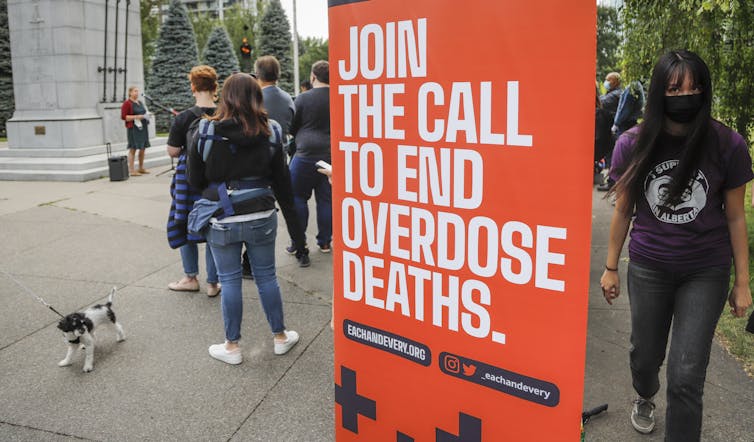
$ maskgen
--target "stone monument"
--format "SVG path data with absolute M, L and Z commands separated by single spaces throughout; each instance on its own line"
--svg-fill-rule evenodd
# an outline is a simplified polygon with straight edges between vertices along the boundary
M 139 0 L 7 0 L 15 101 L 15 112 L 7 123 L 8 149 L 0 150 L 0 179 L 26 179 L 82 181 L 107 175 L 106 143 L 111 143 L 114 153 L 122 154 L 126 146 L 126 130 L 120 116 L 120 106 L 126 98 L 127 88 L 132 85 L 144 90 Z M 161 147 L 147 149 L 147 163 L 151 166 L 168 162 Z M 154 138 L 154 124 L 150 124 L 150 138 Z M 152 145 L 159 144 L 159 140 L 153 140 Z

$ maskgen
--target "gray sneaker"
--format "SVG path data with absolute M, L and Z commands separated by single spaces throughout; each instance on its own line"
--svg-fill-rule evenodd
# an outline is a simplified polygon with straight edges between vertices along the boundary
M 654 412 L 655 408 L 655 404 L 650 400 L 639 397 L 633 403 L 633 407 L 631 415 L 631 424 L 637 432 L 644 434 L 648 434 L 652 432 L 655 426 Z

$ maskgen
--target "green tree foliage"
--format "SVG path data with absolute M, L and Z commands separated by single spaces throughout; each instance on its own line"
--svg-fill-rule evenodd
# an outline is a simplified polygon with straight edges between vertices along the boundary
M 172 0 L 168 10 L 167 16 L 160 29 L 159 37 L 156 44 L 156 50 L 146 88 L 148 95 L 163 104 L 181 110 L 193 106 L 194 100 L 190 90 L 190 84 L 187 75 L 192 67 L 198 64 L 197 48 L 193 29 L 185 6 L 178 0 Z M 168 126 L 168 119 L 164 116 L 158 119 L 158 130 L 165 130 Z M 152 111 L 158 111 L 153 106 Z
M 161 13 L 160 13 L 162 5 L 167 4 L 167 0 L 140 0 L 140 6 L 142 41 L 142 47 L 144 74 L 144 78 L 147 78 L 151 68 L 151 64 L 155 51 L 155 45 L 159 32 L 159 28 Z
M 597 80 L 600 84 L 609 72 L 620 72 L 620 59 L 621 27 L 617 8 L 606 6 L 597 6 L 597 14 Z
M 253 47 L 254 45 L 254 37 L 255 17 L 250 9 L 244 9 L 241 3 L 235 3 L 224 11 L 224 19 L 221 23 L 214 13 L 190 13 L 191 21 L 196 37 L 197 47 L 204 49 L 213 29 L 219 26 L 225 27 L 231 43 L 237 58 L 241 58 L 240 47 L 245 36 Z
M 7 4 L 7 0 L 0 0 L 0 135 L 6 136 L 6 121 L 11 118 L 14 110 L 14 94 L 13 89 L 10 44 L 8 25 Z
M 213 14 L 206 12 L 202 13 L 194 12 L 195 13 L 189 13 L 196 40 L 197 46 L 202 52 L 205 48 L 212 30 L 222 25 L 218 18 Z M 200 59 L 204 54 L 200 52 Z
M 719 40 L 715 41 L 720 59 L 719 63 L 715 94 L 719 99 L 718 109 L 720 118 L 730 123 L 744 136 L 751 135 L 754 123 L 754 78 L 751 73 L 754 68 L 754 7 L 750 0 L 742 0 L 722 1 L 712 1 L 702 2 L 705 8 L 701 14 L 705 14 L 722 17 L 722 28 L 719 32 Z
M 293 93 L 293 75 L 292 48 L 292 37 L 290 25 L 286 15 L 279 0 L 271 0 L 265 9 L 259 24 L 258 44 L 255 56 L 271 55 L 275 56 L 281 64 L 281 77 L 278 86 L 289 93 Z
M 228 76 L 234 72 L 239 72 L 239 63 L 229 37 L 224 27 L 218 26 L 213 29 L 204 48 L 202 58 L 202 62 L 207 65 L 214 67 L 218 75 L 220 86 Z
M 622 11 L 622 19 L 626 37 L 623 51 L 626 74 L 633 78 L 649 78 L 654 64 L 660 55 L 670 49 L 684 48 L 696 52 L 707 62 L 711 72 L 715 98 L 713 111 L 715 115 L 744 135 L 748 137 L 754 117 L 754 86 L 751 79 L 751 71 L 754 64 L 754 11 L 750 0 L 679 0 L 672 2 L 649 2 L 645 0 L 627 0 Z
M 328 41 L 320 38 L 312 37 L 308 37 L 303 39 L 299 40 L 303 49 L 304 50 L 300 50 L 299 65 L 299 77 L 301 81 L 309 79 L 311 67 L 316 61 L 323 60 L 328 60 L 329 48 Z

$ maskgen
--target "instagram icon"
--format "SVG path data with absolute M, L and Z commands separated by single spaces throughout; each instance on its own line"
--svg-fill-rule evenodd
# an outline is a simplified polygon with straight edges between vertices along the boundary
M 446 371 L 450 373 L 460 373 L 460 360 L 455 355 L 446 354 L 443 361 L 443 365 Z

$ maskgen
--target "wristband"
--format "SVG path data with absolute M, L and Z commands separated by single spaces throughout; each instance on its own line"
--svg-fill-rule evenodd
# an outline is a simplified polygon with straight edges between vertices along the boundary
M 609 271 L 617 272 L 618 270 L 617 266 L 616 268 L 611 268 L 606 265 L 605 264 L 605 268 L 608 272 Z

